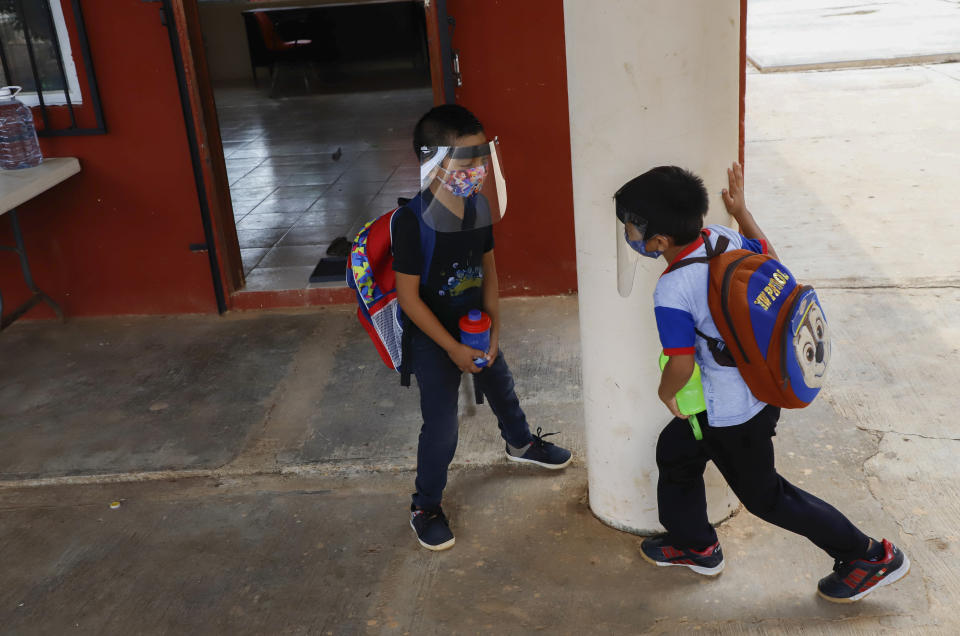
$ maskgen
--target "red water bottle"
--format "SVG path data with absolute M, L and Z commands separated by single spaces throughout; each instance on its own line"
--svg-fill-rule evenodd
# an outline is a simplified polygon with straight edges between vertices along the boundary
M 475 349 L 488 352 L 490 348 L 490 331 L 492 324 L 491 317 L 479 310 L 471 310 L 459 320 L 459 326 L 461 333 L 460 342 Z M 479 367 L 484 367 L 487 363 L 486 358 L 476 358 L 473 363 Z

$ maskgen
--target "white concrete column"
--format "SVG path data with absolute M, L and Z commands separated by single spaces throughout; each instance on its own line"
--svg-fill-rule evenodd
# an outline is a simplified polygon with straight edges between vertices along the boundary
M 590 506 L 597 517 L 615 528 L 645 534 L 660 529 L 657 512 L 655 449 L 657 436 L 671 416 L 657 398 L 659 345 L 652 307 L 652 292 L 665 261 L 642 258 L 630 298 L 618 295 L 613 194 L 627 180 L 655 166 L 675 163 L 702 175 L 710 193 L 709 222 L 729 222 L 720 197 L 729 164 L 737 159 L 739 138 L 739 0 L 564 0 L 564 11 L 571 136 L 588 475 Z M 711 463 L 706 476 L 710 520 L 719 522 L 735 509 L 737 502 Z

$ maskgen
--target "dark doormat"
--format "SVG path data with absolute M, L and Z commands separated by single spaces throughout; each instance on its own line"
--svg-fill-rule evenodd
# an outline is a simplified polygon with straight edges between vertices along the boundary
M 346 281 L 346 263 L 352 243 L 344 237 L 338 237 L 328 246 L 325 257 L 321 258 L 319 262 L 311 274 L 309 279 L 311 283 Z
M 321 258 L 319 262 L 312 272 L 309 279 L 311 283 L 331 282 L 338 281 L 346 283 L 346 257 L 328 257 Z

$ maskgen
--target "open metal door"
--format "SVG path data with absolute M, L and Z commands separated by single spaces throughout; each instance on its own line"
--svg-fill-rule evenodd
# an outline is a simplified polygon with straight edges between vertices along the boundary
M 181 97 L 181 102 L 187 128 L 206 242 L 189 246 L 196 251 L 207 251 L 209 258 L 218 307 L 221 313 L 229 308 L 229 296 L 244 285 L 242 261 L 234 218 L 227 174 L 213 92 L 205 56 L 197 0 L 162 0 L 162 12 L 169 32 Z
M 451 41 L 454 22 L 449 16 L 447 10 L 447 0 L 424 0 L 430 67 L 435 105 L 455 103 L 455 90 L 459 82 L 458 61 L 455 53 L 451 47 Z

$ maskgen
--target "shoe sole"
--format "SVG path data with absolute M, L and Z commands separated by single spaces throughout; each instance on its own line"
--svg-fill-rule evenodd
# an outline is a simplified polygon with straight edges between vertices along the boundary
M 525 458 L 512 456 L 508 453 L 505 453 L 508 460 L 520 463 L 527 463 L 551 470 L 558 470 L 564 468 L 570 464 L 572 460 L 572 455 L 567 461 L 562 464 L 549 464 Z
M 663 562 L 657 561 L 648 556 L 643 550 L 640 550 L 640 556 L 649 563 L 661 567 L 668 567 L 673 566 L 686 567 L 703 576 L 712 577 L 718 576 L 724 570 L 725 564 L 725 560 L 720 562 L 717 566 L 710 568 L 703 566 L 692 565 L 679 563 Z
M 904 553 L 904 560 L 900 567 L 872 587 L 865 590 L 860 593 L 848 598 L 837 598 L 826 595 L 818 589 L 817 594 L 823 599 L 834 603 L 847 604 L 857 602 L 875 590 L 884 586 L 897 582 L 909 574 L 911 564 L 907 556 Z
M 455 543 L 455 537 L 451 538 L 450 540 L 438 545 L 430 545 L 421 540 L 417 534 L 416 536 L 416 530 L 411 519 L 410 525 L 414 532 L 420 545 L 425 548 L 432 551 L 441 551 L 449 549 L 453 547 Z

